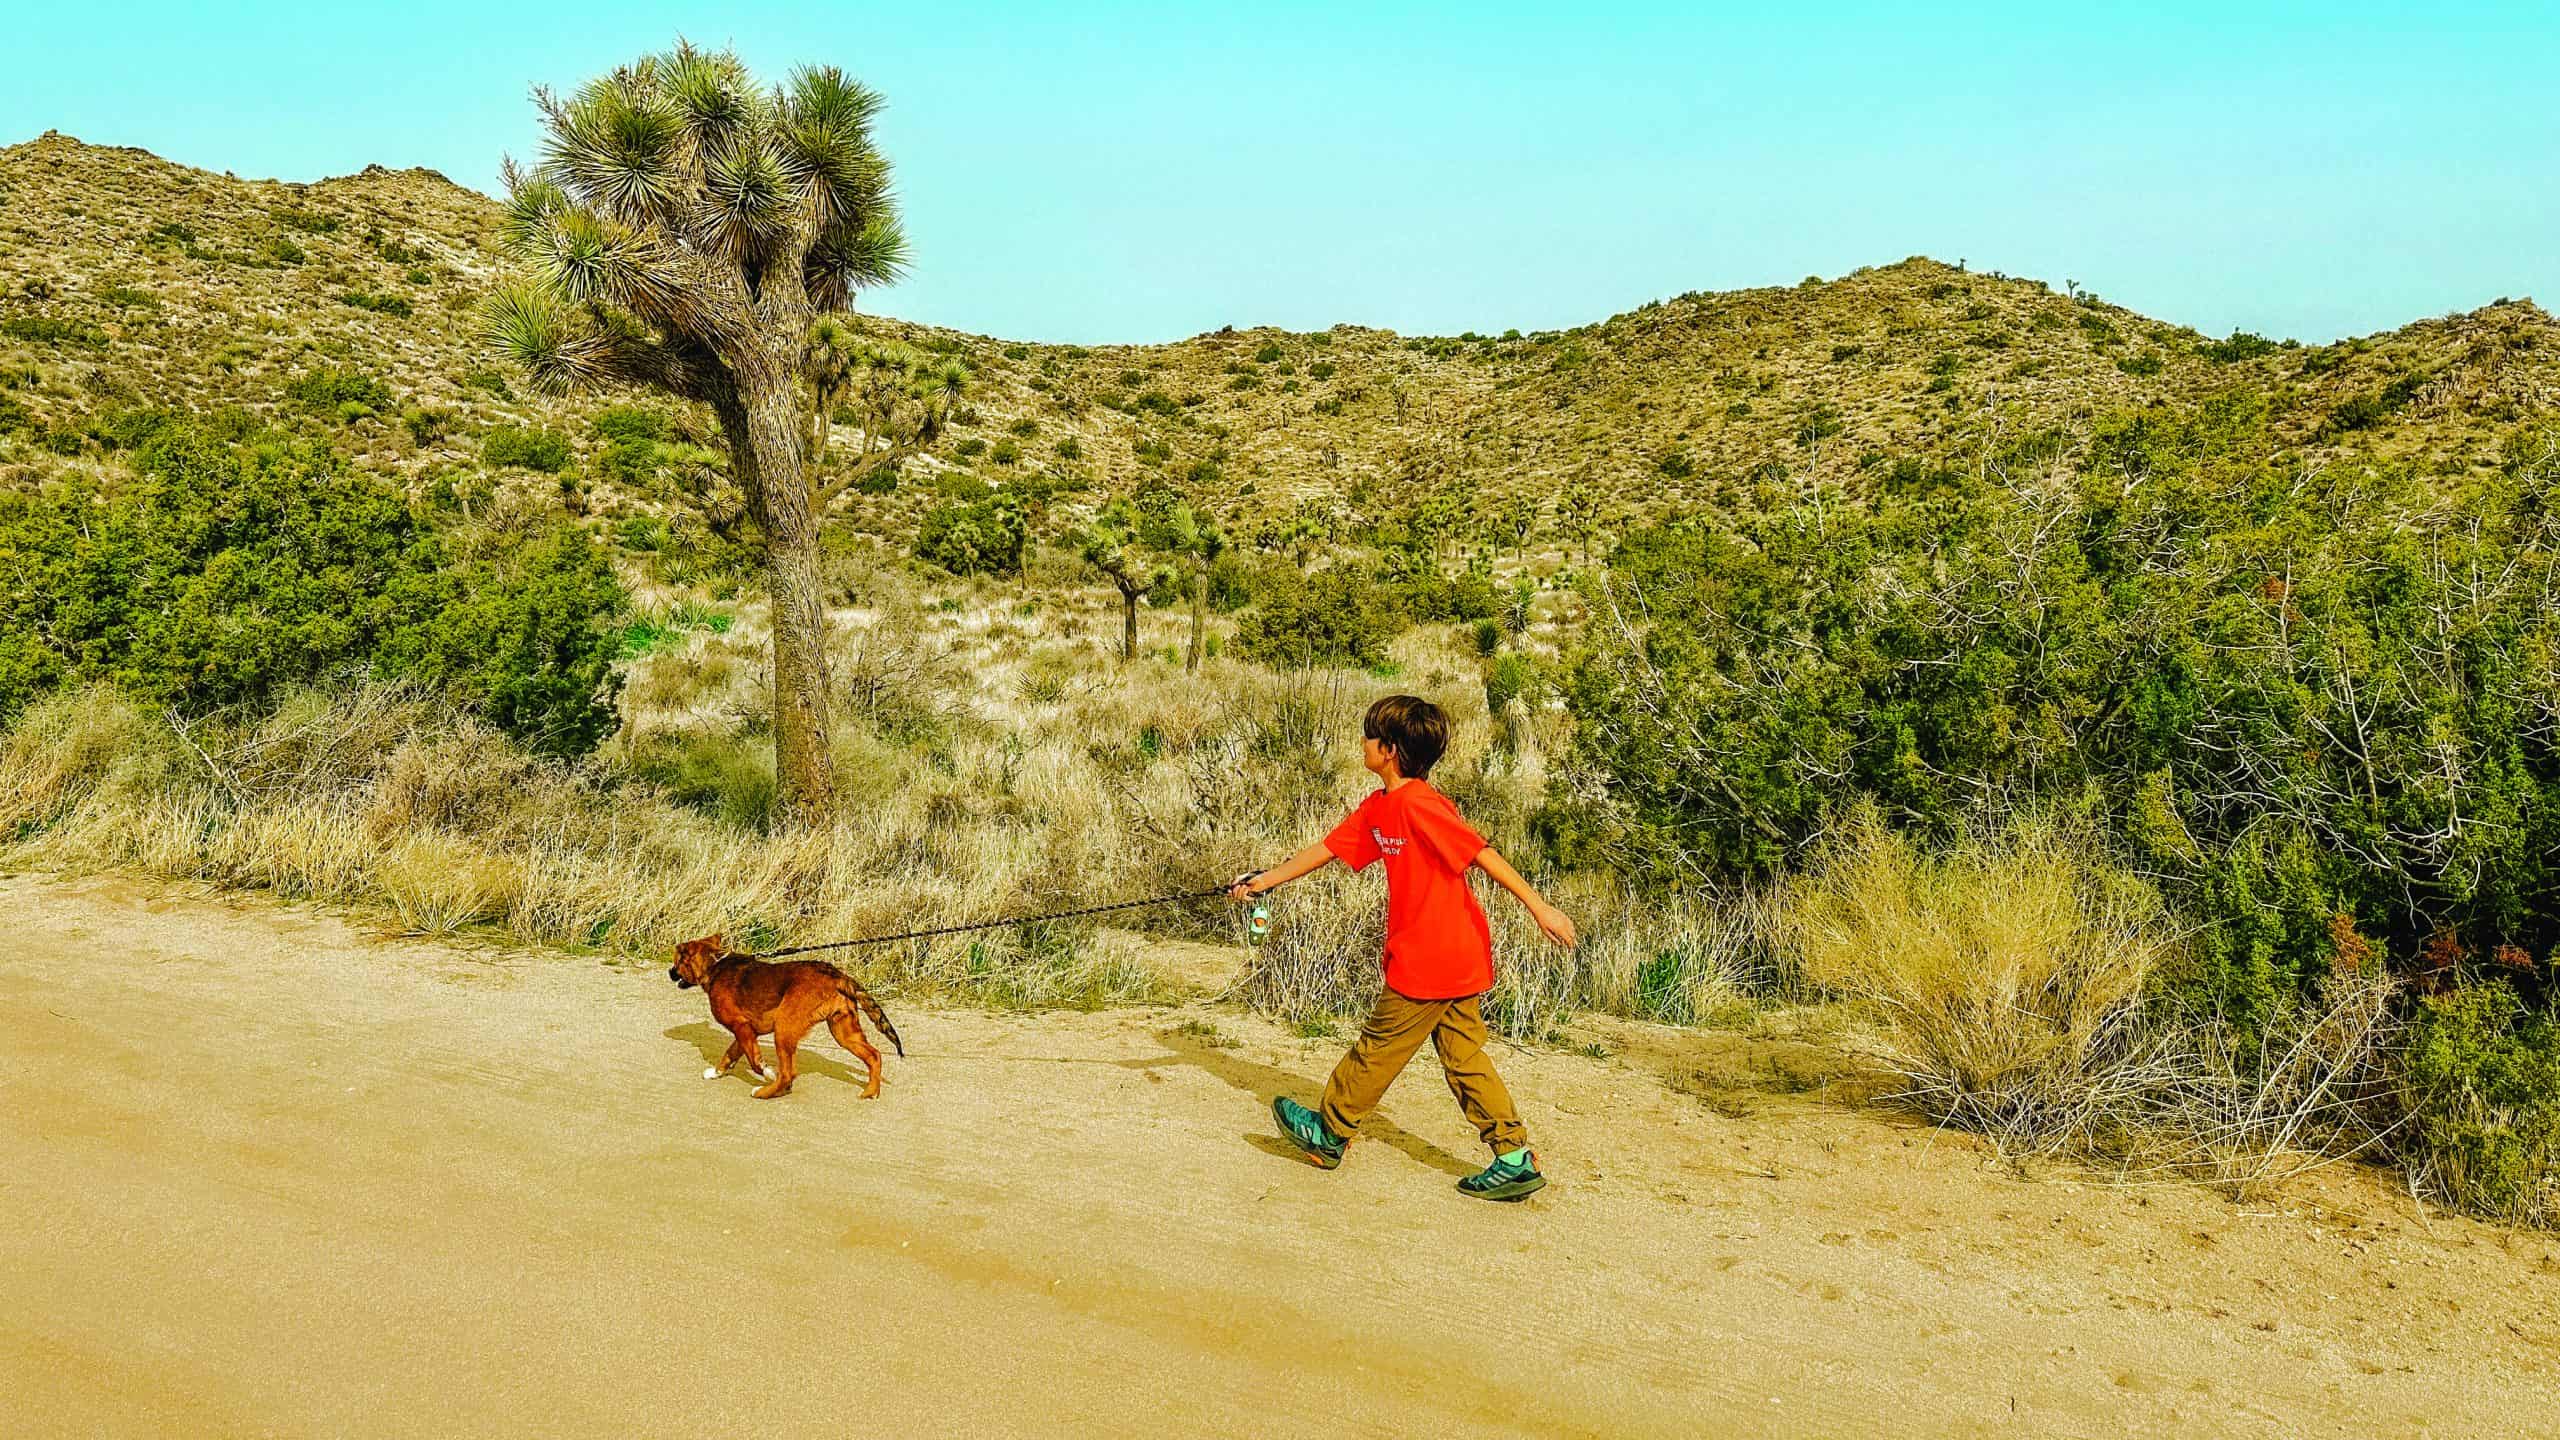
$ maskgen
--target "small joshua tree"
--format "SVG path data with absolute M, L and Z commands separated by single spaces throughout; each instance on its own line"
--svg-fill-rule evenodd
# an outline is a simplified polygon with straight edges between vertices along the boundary
M 735 55 L 682 45 L 592 80 L 566 99 L 536 88 L 546 138 L 539 165 L 504 169 L 510 193 L 503 241 L 520 270 L 485 303 L 489 339 L 546 391 L 638 386 L 706 405 L 723 432 L 736 509 L 762 538 L 773 631 L 773 733 L 785 814 L 800 824 L 823 822 L 833 810 L 825 620 L 820 581 L 819 523 L 842 492 L 931 442 L 946 421 L 968 378 L 962 367 L 898 344 L 865 343 L 846 321 L 858 290 L 896 279 L 908 258 L 889 184 L 890 167 L 870 138 L 881 98 L 832 67 L 799 68 L 781 87 L 761 88 Z M 688 486 L 715 512 L 724 486 Z
M 1225 552 L 1228 540 L 1212 515 L 1189 501 L 1166 495 L 1159 504 L 1148 507 L 1141 537 L 1155 551 L 1178 559 L 1188 565 L 1191 606 L 1190 638 L 1185 658 L 1185 673 L 1196 672 L 1204 654 L 1212 567 Z
M 1121 658 L 1133 660 L 1137 652 L 1137 607 L 1141 598 L 1171 578 L 1169 569 L 1148 555 L 1142 532 L 1146 527 L 1127 499 L 1115 499 L 1103 508 L 1075 537 L 1080 558 L 1116 588 L 1122 600 L 1124 625 Z

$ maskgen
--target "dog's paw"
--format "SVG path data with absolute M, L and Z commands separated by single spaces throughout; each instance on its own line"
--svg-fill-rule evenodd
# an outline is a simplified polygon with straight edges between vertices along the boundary
M 706 1067 L 703 1073 L 703 1078 L 709 1080 L 719 1078 L 722 1072 L 716 1067 Z

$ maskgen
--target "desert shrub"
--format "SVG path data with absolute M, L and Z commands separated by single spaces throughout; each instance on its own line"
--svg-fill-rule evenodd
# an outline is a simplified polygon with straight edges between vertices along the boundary
M 0 712 L 11 712 L 53 687 L 101 680 L 190 712 L 261 702 L 291 685 L 361 670 L 428 683 L 457 696 L 536 748 L 575 754 L 610 728 L 610 639 L 600 621 L 621 606 L 623 593 L 597 550 L 575 531 L 491 542 L 461 561 L 390 486 L 346 468 L 327 450 L 272 441 L 234 447 L 187 423 L 161 426 L 135 453 L 135 473 L 98 504 L 65 490 L 0 499 L 0 549 L 18 582 L 0 589 Z
M 612 438 L 594 458 L 594 470 L 599 477 L 630 489 L 645 490 L 656 476 L 663 456 L 663 448 L 657 441 L 643 437 Z
M 1405 617 L 1382 587 L 1352 568 L 1336 566 L 1308 576 L 1291 569 L 1272 568 L 1256 588 L 1257 603 L 1240 616 L 1236 644 L 1241 654 L 1285 670 L 1328 664 L 1374 666 L 1385 662 L 1387 644 L 1406 627 Z
M 2312 470 L 2272 453 L 2264 402 L 2241 394 L 2182 411 L 2164 407 L 2099 421 L 2077 486 L 1929 488 L 1854 512 L 1809 503 L 1734 522 L 1684 521 L 1631 530 L 1589 592 L 1596 619 L 1565 680 L 1577 727 L 1545 831 L 1562 855 L 1692 882 L 1768 875 L 1795 862 L 1847 807 L 1871 795 L 1901 829 L 1943 841 L 1986 802 L 2073 804 L 2103 818 L 2111 845 L 2140 861 L 2198 930 L 2190 982 L 2245 1031 L 2272 1021 L 2331 970 L 2334 916 L 2371 936 L 2404 972 L 2439 931 L 2481 954 L 2507 942 L 2542 956 L 2560 939 L 2560 739 L 2533 717 L 2560 712 L 2558 581 L 2529 463 L 2446 496 L 2431 479 L 2383 464 Z
M 299 207 L 285 207 L 271 212 L 271 218 L 286 228 L 305 233 L 333 233 L 341 229 L 341 222 L 337 217 Z
M 2402 1060 L 2402 1085 L 2410 1121 L 2397 1142 L 2405 1165 L 2423 1193 L 2477 1213 L 2545 1227 L 2560 1222 L 2560 1022 L 2547 1010 L 2530 1009 L 2503 980 L 2483 979 L 2419 1000 Z
M 660 733 L 648 736 L 633 745 L 625 763 L 634 775 L 659 787 L 672 799 L 744 829 L 760 831 L 770 827 L 778 798 L 772 743 L 767 737 Z
M 376 294 L 369 292 L 347 292 L 339 295 L 339 303 L 349 307 L 389 315 L 399 318 L 410 318 L 413 314 L 413 304 L 407 297 L 394 294 Z
M 2366 430 L 2382 424 L 2413 400 L 2423 384 L 2423 376 L 2405 373 L 2377 391 L 2355 394 L 2334 407 L 2327 418 L 2326 430 L 2333 435 Z
M 89 349 L 104 347 L 107 338 L 104 331 L 86 322 L 45 314 L 22 314 L 0 317 L 0 336 L 50 346 Z
M 593 417 L 591 425 L 598 437 L 607 441 L 634 441 L 659 442 L 669 439 L 672 428 L 669 418 L 664 412 L 652 407 L 636 405 L 617 405 L 602 410 Z
M 2116 1053 L 2150 975 L 2171 953 L 2173 943 L 2159 897 L 2148 885 L 2102 861 L 2088 839 L 2033 821 L 1942 855 L 1925 854 L 1869 810 L 1860 814 L 1779 891 L 1778 924 L 1784 942 L 1810 982 L 1873 1007 L 1886 1023 L 1893 1063 L 1909 1082 L 1908 1098 L 1940 1120 L 1992 1134 L 2041 1137 L 2061 1127 L 2091 1087 L 2093 1071 Z
M 448 411 L 411 406 L 402 408 L 399 419 L 416 444 L 423 446 L 435 443 L 443 438 L 452 417 Z
M 286 395 L 305 409 L 328 414 L 338 413 L 342 406 L 353 403 L 378 413 L 395 408 L 396 401 L 388 386 L 377 378 L 363 372 L 324 365 L 305 372 L 287 383 Z
M 459 572 L 461 594 L 445 602 L 421 627 L 412 645 L 388 644 L 375 663 L 388 674 L 415 676 L 452 694 L 540 755 L 577 755 L 593 749 L 618 723 L 612 700 L 620 679 L 612 667 L 618 645 L 609 623 L 627 602 L 604 551 L 581 530 L 563 527 L 483 556 Z
M 2282 348 L 2277 342 L 2255 333 L 2235 330 L 2227 339 L 2204 342 L 2197 347 L 2198 354 L 2207 360 L 2225 364 L 2240 362 L 2274 352 Z
M 566 437 L 545 428 L 502 424 L 489 430 L 483 441 L 483 459 L 492 466 L 521 468 L 555 475 L 567 471 L 574 462 L 574 450 Z
M 920 558 L 955 575 L 991 574 L 1011 575 L 1020 573 L 1028 540 L 1028 526 L 1021 498 L 1009 492 L 1002 492 L 971 503 L 947 502 L 928 512 L 919 527 L 914 553 Z

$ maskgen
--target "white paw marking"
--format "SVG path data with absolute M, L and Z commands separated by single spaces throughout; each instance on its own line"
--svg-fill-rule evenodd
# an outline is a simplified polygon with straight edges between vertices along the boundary
M 708 1079 L 717 1079 L 721 1072 L 715 1067 L 706 1067 L 703 1073 L 703 1078 Z

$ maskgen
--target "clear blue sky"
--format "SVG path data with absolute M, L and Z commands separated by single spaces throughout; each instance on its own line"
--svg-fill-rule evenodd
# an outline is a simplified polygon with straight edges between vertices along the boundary
M 1920 253 L 2094 288 L 2109 299 L 2217 334 L 2238 327 L 2318 341 L 2528 293 L 2560 309 L 2560 4 L 2197 3 L 1620 5 L 1078 6 L 461 2 L 406 11 L 368 5 L 23 4 L 11 4 L 9 85 L 0 91 L 0 142 L 55 129 L 244 175 L 308 179 L 380 164 L 427 166 L 491 191 L 501 153 L 533 151 L 532 81 L 568 85 L 678 35 L 730 45 L 766 74 L 806 60 L 839 63 L 890 97 L 884 140 L 897 165 L 918 264 L 911 279 L 863 307 L 1014 338 L 1155 341 L 1232 323 L 1317 328 L 1344 320 L 1422 333 L 1566 327 L 1683 291 L 1790 282 Z

